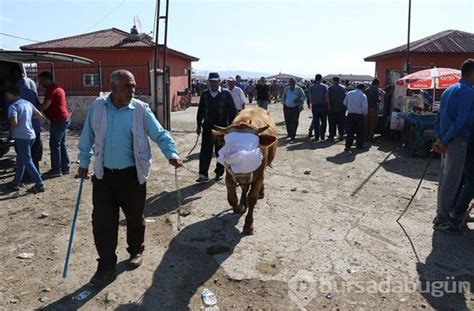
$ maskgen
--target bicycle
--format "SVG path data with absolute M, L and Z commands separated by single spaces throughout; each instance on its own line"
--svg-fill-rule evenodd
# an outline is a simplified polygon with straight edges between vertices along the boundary
M 191 106 L 191 102 L 192 96 L 190 91 L 187 87 L 184 91 L 179 91 L 177 92 L 177 96 L 179 97 L 178 110 L 185 110 Z

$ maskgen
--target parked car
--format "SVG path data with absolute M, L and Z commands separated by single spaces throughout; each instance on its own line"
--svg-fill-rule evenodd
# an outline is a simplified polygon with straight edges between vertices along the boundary
M 25 77 L 26 75 L 25 64 L 44 62 L 53 63 L 60 62 L 62 63 L 69 62 L 84 64 L 89 64 L 93 62 L 92 60 L 78 56 L 55 52 L 39 51 L 0 51 L 0 158 L 7 154 L 14 142 L 10 137 L 9 131 L 8 114 L 8 105 L 5 94 L 5 86 L 9 83 L 13 83 L 11 74 L 13 67 L 20 67 Z

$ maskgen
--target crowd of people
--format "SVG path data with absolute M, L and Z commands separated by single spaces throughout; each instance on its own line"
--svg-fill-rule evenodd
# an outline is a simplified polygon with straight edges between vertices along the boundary
M 374 79 L 368 88 L 363 82 L 358 84 L 350 91 L 343 85 L 338 77 L 333 78 L 331 85 L 322 79 L 321 75 L 317 74 L 311 84 L 298 84 L 294 79 L 290 79 L 289 84 L 283 87 L 280 96 L 288 139 L 295 141 L 300 115 L 305 103 L 312 112 L 313 118 L 308 133 L 308 139 L 314 137 L 313 141 L 335 140 L 337 134 L 340 141 L 345 140 L 345 152 L 350 153 L 355 139 L 357 149 L 364 149 L 366 140 L 373 142 L 375 133 L 379 122 L 379 114 L 384 101 L 384 92 L 380 87 L 379 79 Z M 441 154 L 441 174 L 438 192 L 437 215 L 433 222 L 433 229 L 455 234 L 462 234 L 462 220 L 474 195 L 474 60 L 466 60 L 462 67 L 462 79 L 443 93 L 435 129 L 437 140 L 433 147 L 433 151 Z M 266 109 L 274 95 L 271 86 L 263 76 L 253 88 L 238 91 L 239 97 L 233 95 L 239 87 L 234 85 L 234 79 L 229 78 L 232 95 L 227 95 L 226 84 L 221 81 L 217 73 L 211 73 L 208 80 L 209 88 L 201 94 L 197 119 L 197 134 L 203 129 L 203 141 L 200 156 L 200 177 L 197 182 L 208 182 L 208 171 L 213 151 L 217 154 L 220 148 L 212 138 L 211 130 L 215 126 L 228 126 L 244 104 L 242 93 L 246 93 L 250 101 L 255 96 L 259 107 Z M 224 170 L 218 162 L 215 172 L 215 180 L 221 180 Z M 327 136 L 327 123 L 329 123 L 329 135 Z M 230 103 L 233 97 L 234 105 Z

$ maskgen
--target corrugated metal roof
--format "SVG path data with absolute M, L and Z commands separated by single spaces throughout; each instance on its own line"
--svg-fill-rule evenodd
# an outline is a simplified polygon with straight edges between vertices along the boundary
M 133 35 L 131 34 L 116 28 L 112 28 L 94 32 L 68 37 L 53 40 L 27 45 L 21 47 L 22 50 L 40 50 L 63 49 L 70 49 L 74 48 L 85 49 L 107 49 L 112 48 L 116 49 L 123 48 L 141 48 L 154 47 L 155 44 L 148 35 Z M 172 49 L 168 49 L 170 53 L 195 61 L 200 60 L 197 58 Z
M 410 52 L 417 53 L 474 53 L 474 34 L 472 33 L 456 30 L 446 30 L 424 38 L 410 43 Z M 379 53 L 370 56 L 363 59 L 366 61 L 373 61 L 393 54 L 406 52 L 406 44 L 405 44 L 398 47 Z

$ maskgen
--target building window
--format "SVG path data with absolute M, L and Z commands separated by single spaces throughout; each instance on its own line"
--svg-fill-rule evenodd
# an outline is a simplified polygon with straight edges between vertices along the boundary
M 99 74 L 97 73 L 85 73 L 87 74 L 83 74 L 83 86 L 99 86 L 100 82 Z

